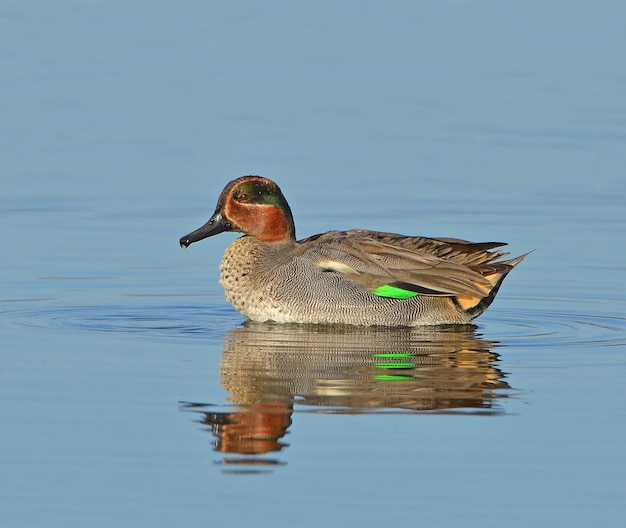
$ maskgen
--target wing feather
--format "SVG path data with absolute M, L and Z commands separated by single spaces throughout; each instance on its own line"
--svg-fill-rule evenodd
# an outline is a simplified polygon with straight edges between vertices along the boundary
M 311 237 L 300 242 L 300 253 L 314 259 L 318 265 L 328 271 L 340 273 L 348 279 L 372 291 L 380 286 L 397 285 L 422 293 L 427 290 L 429 295 L 480 297 L 488 295 L 498 277 L 512 268 L 507 261 L 493 262 L 508 254 L 499 250 L 490 251 L 505 244 L 497 242 L 474 243 L 458 239 L 439 239 L 423 237 L 408 237 L 396 234 L 359 230 L 341 232 L 335 231 Z

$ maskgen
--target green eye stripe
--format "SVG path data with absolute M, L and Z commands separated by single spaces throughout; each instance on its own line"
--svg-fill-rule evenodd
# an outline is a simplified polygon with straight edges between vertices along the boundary
M 237 190 L 239 194 L 244 194 L 248 196 L 250 203 L 269 204 L 275 205 L 282 208 L 282 201 L 275 191 L 270 187 L 259 182 L 245 182 L 239 186 Z

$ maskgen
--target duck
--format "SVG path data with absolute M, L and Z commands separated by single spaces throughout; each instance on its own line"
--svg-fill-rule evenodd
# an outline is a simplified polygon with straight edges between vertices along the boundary
M 262 176 L 248 175 L 230 181 L 221 192 L 214 213 L 206 223 L 178 240 L 182 248 L 209 237 L 225 232 L 243 233 L 227 247 L 220 264 L 220 281 L 227 299 L 237 311 L 250 321 L 262 322 L 402 327 L 407 326 L 469 324 L 491 305 L 504 279 L 528 254 L 503 260 L 509 254 L 497 248 L 507 245 L 500 242 L 474 242 L 453 238 L 432 238 L 358 229 L 326 232 L 297 240 L 292 212 L 279 186 L 273 181 Z

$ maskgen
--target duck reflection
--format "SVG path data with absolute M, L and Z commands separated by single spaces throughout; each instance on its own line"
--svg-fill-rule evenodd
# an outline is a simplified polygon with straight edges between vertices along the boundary
M 332 325 L 292 325 L 248 322 L 226 334 L 220 368 L 222 385 L 230 394 L 229 402 L 235 407 L 224 412 L 215 412 L 201 404 L 188 404 L 188 409 L 202 413 L 202 421 L 216 437 L 216 451 L 256 456 L 279 451 L 287 445 L 282 441 L 290 425 L 294 406 L 305 412 L 357 413 L 402 411 L 406 412 L 425 411 L 494 414 L 504 412 L 497 400 L 507 395 L 499 389 L 508 389 L 504 374 L 497 367 L 498 355 L 490 350 L 497 344 L 481 337 L 472 325 L 411 328 L 358 327 Z M 243 463 L 241 459 L 226 459 L 223 464 Z M 277 461 L 257 459 L 258 464 L 271 464 Z

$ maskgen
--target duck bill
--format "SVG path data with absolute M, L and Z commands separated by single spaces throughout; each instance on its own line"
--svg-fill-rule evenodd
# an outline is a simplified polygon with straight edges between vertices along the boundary
M 179 242 L 182 248 L 186 248 L 193 243 L 228 230 L 231 228 L 230 224 L 224 221 L 220 213 L 216 211 L 207 223 L 194 231 L 182 237 Z

